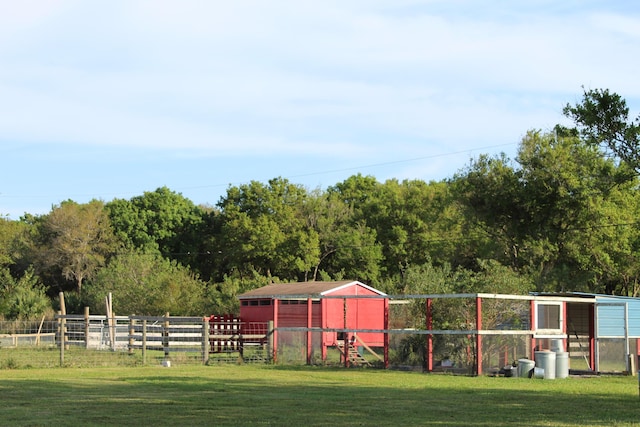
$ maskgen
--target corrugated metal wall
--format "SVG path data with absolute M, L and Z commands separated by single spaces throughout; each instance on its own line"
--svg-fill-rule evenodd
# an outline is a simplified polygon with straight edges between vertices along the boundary
M 640 338 L 640 299 L 608 296 L 596 296 L 596 309 L 597 337 L 620 338 L 625 338 L 625 310 L 628 315 L 626 322 L 628 326 L 628 338 Z

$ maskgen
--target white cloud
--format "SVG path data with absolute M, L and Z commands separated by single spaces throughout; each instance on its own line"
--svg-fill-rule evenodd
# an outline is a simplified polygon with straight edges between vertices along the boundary
M 102 146 L 132 146 L 212 157 L 307 156 L 360 161 L 363 166 L 385 160 L 418 158 L 450 146 L 449 152 L 517 142 L 527 129 L 549 127 L 561 120 L 561 106 L 580 95 L 580 86 L 610 88 L 625 96 L 640 97 L 636 71 L 640 65 L 637 50 L 640 24 L 637 10 L 621 11 L 605 2 L 507 2 L 366 0 L 317 2 L 297 0 L 205 1 L 133 0 L 100 2 L 58 1 L 14 2 L 0 16 L 0 138 L 18 143 L 32 142 L 57 146 L 62 142 Z

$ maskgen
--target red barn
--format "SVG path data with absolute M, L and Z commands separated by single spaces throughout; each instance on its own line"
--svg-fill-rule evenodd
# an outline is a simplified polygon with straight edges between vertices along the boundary
M 355 347 L 383 347 L 387 349 L 386 341 L 387 335 L 382 331 L 387 329 L 388 317 L 388 299 L 384 293 L 357 281 L 341 281 L 331 282 L 314 281 L 308 282 L 271 284 L 245 293 L 239 296 L 240 302 L 240 317 L 244 325 L 256 322 L 273 322 L 273 328 L 277 331 L 293 331 L 306 332 L 307 348 L 307 357 L 309 361 L 313 347 L 321 346 L 322 360 L 326 360 L 326 348 L 333 346 L 343 348 L 348 341 Z M 274 341 L 274 358 L 277 353 L 278 337 Z M 312 332 L 308 328 L 321 328 L 322 332 Z

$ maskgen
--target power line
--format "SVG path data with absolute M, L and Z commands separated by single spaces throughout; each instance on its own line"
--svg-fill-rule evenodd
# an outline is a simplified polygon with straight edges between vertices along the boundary
M 382 167 L 386 166 L 452 156 L 478 151 L 487 150 L 516 145 L 519 143 L 505 143 L 500 144 L 450 152 L 390 161 L 350 167 L 346 168 L 322 170 L 317 171 L 286 176 L 283 178 L 290 179 L 301 178 L 313 176 L 327 175 L 337 173 Z M 140 193 L 130 192 L 112 192 L 99 195 L 93 194 L 78 194 L 54 195 L 50 194 L 34 195 L 13 195 L 0 193 L 0 198 L 13 199 L 41 199 L 43 198 L 50 199 L 96 198 L 101 199 L 108 197 L 123 197 L 123 195 L 137 195 Z M 212 188 L 216 188 L 241 185 L 250 181 L 227 183 L 207 184 L 185 187 L 171 188 L 171 190 L 179 192 L 189 190 Z

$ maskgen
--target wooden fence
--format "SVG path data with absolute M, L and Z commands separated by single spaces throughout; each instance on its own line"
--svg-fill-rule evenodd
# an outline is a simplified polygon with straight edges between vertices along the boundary
M 208 361 L 209 349 L 209 323 L 208 318 L 196 317 L 172 317 L 167 314 L 163 317 L 143 316 L 130 316 L 128 343 L 128 350 L 131 354 L 136 349 L 142 350 L 144 361 L 146 357 L 146 350 L 158 350 L 164 353 L 164 363 L 169 364 L 171 352 L 200 352 L 203 364 Z
M 268 343 L 269 329 L 268 322 L 242 322 L 240 318 L 232 315 L 213 315 L 209 317 L 209 328 L 210 353 L 227 353 L 238 352 L 242 358 L 245 349 L 251 347 L 260 347 L 265 348 Z
M 141 351 L 145 363 L 148 351 L 161 351 L 164 356 L 163 363 L 170 364 L 171 353 L 199 353 L 201 362 L 207 363 L 211 353 L 239 353 L 239 358 L 243 357 L 244 349 L 248 346 L 264 348 L 267 344 L 267 323 L 243 324 L 239 318 L 229 315 L 221 316 L 197 317 L 163 316 L 125 316 L 109 317 L 102 315 L 92 315 L 86 310 L 84 315 L 55 315 L 58 324 L 55 342 L 60 349 L 60 361 L 64 363 L 64 350 L 72 346 L 79 346 L 88 349 L 134 352 Z M 265 349 L 264 353 L 269 354 Z
M 64 364 L 64 350 L 68 349 L 70 345 L 102 350 L 107 349 L 114 351 L 118 350 L 127 351 L 131 354 L 140 349 L 145 362 L 148 350 L 162 351 L 167 365 L 173 352 L 185 352 L 200 353 L 203 363 L 207 362 L 209 351 L 209 318 L 197 317 L 153 316 L 125 316 L 111 317 L 90 315 L 86 311 L 84 315 L 66 315 L 58 314 L 56 318 L 58 322 L 58 336 L 57 343 L 60 349 L 60 361 Z

